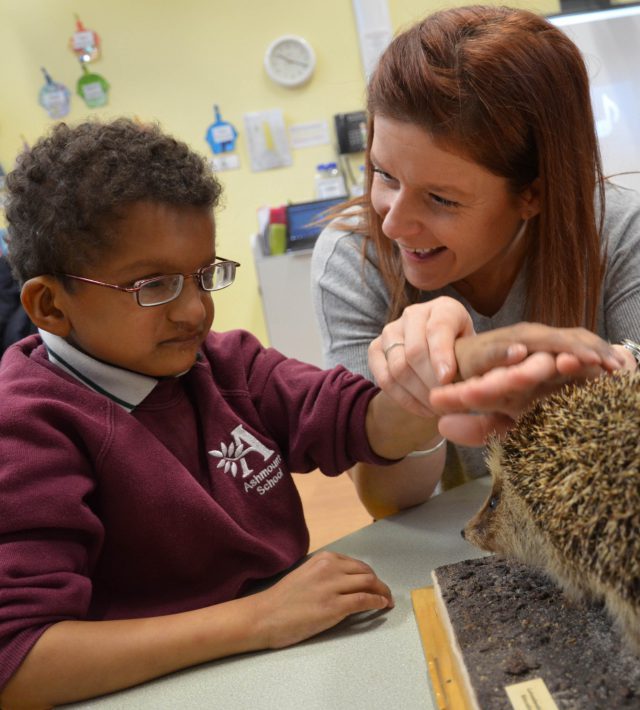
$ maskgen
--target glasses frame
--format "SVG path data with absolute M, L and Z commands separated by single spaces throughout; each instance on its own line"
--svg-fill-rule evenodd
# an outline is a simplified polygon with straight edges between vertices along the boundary
M 60 277 L 64 277 L 129 293 L 133 293 L 138 305 L 145 308 L 163 305 L 177 299 L 182 292 L 185 280 L 190 277 L 196 278 L 199 286 L 204 292 L 212 292 L 224 289 L 233 283 L 235 279 L 235 270 L 242 265 L 238 262 L 220 257 L 216 257 L 215 261 L 191 273 L 179 273 L 165 274 L 136 281 L 129 287 L 122 286 L 80 276 L 63 273 L 55 274 Z M 163 278 L 179 276 L 183 279 L 179 289 L 172 297 L 156 303 L 150 304 L 144 304 L 140 302 L 139 291 L 148 284 Z M 232 264 L 234 267 L 234 279 L 228 283 L 214 288 L 207 288 L 203 286 L 203 271 L 213 266 L 214 267 L 222 266 L 224 264 Z

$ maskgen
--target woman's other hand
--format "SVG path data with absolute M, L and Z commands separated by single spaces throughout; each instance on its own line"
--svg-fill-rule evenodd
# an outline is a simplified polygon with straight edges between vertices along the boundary
M 384 392 L 406 409 L 421 416 L 433 417 L 429 402 L 430 389 L 439 384 L 452 382 L 457 372 L 457 367 L 454 347 L 457 337 L 473 335 L 471 317 L 460 303 L 448 297 L 441 297 L 429 302 L 407 306 L 401 317 L 385 326 L 380 336 L 369 345 L 369 366 L 376 382 Z

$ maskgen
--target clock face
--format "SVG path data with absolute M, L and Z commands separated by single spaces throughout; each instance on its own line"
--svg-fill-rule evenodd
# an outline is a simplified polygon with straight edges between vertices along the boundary
M 311 46 L 301 37 L 287 35 L 277 39 L 268 46 L 265 56 L 264 63 L 267 73 L 271 79 L 282 86 L 293 87 L 301 85 L 311 77 L 315 67 L 315 55 Z

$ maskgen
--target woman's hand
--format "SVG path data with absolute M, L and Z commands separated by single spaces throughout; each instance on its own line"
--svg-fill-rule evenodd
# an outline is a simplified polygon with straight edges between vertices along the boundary
M 315 555 L 287 575 L 272 587 L 253 596 L 260 608 L 259 618 L 265 623 L 265 647 L 280 648 L 294 644 L 332 627 L 351 614 L 394 607 L 392 596 L 387 585 L 383 583 L 366 563 L 334 552 L 324 551 Z
M 385 326 L 380 336 L 369 345 L 369 366 L 376 382 L 384 392 L 406 409 L 420 416 L 433 417 L 429 403 L 429 394 L 433 386 L 452 381 L 457 371 L 454 344 L 457 338 L 474 334 L 470 316 L 460 303 L 450 298 L 442 297 L 425 303 L 408 306 L 400 317 Z

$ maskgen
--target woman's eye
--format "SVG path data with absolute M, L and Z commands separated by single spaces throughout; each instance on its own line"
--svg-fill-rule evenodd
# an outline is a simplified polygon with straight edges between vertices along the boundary
M 373 173 L 378 175 L 381 177 L 383 181 L 388 182 L 392 182 L 394 179 L 391 175 L 378 168 L 373 167 Z
M 446 207 L 456 207 L 459 203 L 447 199 L 433 193 L 430 193 L 430 197 L 433 201 L 439 205 Z

